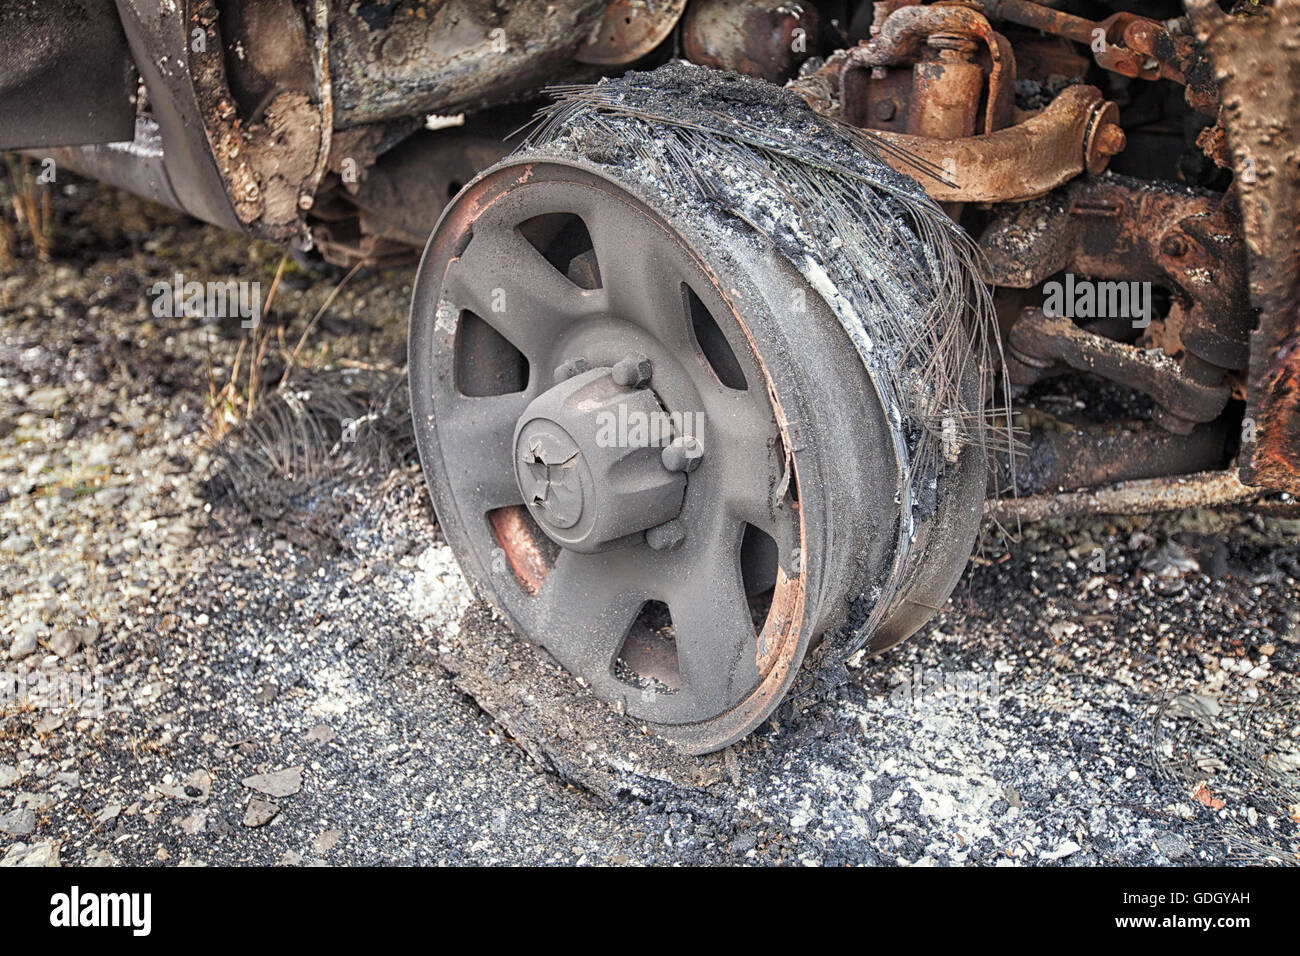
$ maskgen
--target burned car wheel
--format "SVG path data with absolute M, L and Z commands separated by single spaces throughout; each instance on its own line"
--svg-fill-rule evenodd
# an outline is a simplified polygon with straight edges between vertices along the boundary
M 975 448 L 925 479 L 931 506 L 914 507 L 917 465 L 899 462 L 915 424 L 884 410 L 880 389 L 827 297 L 743 219 L 668 202 L 652 188 L 638 163 L 618 166 L 552 150 L 525 151 L 480 175 L 448 208 L 428 244 L 414 290 L 409 349 L 413 412 L 421 459 L 441 525 L 471 583 L 513 626 L 616 707 L 692 753 L 718 749 L 754 729 L 780 702 L 817 635 L 848 629 L 878 650 L 912 633 L 946 597 L 969 554 L 983 491 L 983 468 Z
M 764 719 L 782 698 L 814 635 L 843 619 L 847 599 L 880 574 L 890 556 L 900 480 L 875 392 L 837 322 L 809 289 L 807 314 L 792 324 L 787 309 L 803 279 L 771 252 L 740 262 L 702 257 L 728 237 L 692 234 L 596 171 L 557 163 L 511 162 L 484 175 L 451 208 L 427 249 L 414 296 L 410 352 L 414 410 L 421 457 L 442 526 L 473 585 L 524 635 L 540 644 L 603 697 L 692 752 L 706 752 L 737 740 Z M 661 447 L 628 434 L 642 423 L 662 422 Z

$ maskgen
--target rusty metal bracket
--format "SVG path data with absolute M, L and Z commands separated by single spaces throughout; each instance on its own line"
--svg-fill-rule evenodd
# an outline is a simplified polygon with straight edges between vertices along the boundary
M 993 30 L 986 17 L 969 7 L 941 3 L 927 6 L 908 6 L 895 11 L 887 18 L 878 34 L 849 51 L 841 64 L 840 88 L 844 97 L 850 99 L 862 92 L 872 73 L 887 67 L 911 64 L 920 59 L 931 37 L 960 37 L 977 39 L 985 45 L 991 64 L 988 77 L 988 93 L 982 132 L 989 134 L 1010 124 L 1013 117 L 1016 73 L 1014 56 L 1007 40 Z
M 1117 125 L 1117 109 L 1094 86 L 1068 86 L 1052 103 L 1022 123 L 984 135 L 947 140 L 876 130 L 873 134 L 897 148 L 883 152 L 885 161 L 901 172 L 917 177 L 917 166 L 907 158 L 914 157 L 943 175 L 920 176 L 918 180 L 930 197 L 941 202 L 1019 202 L 1042 196 L 1086 171 L 1098 172 L 1123 144 L 1123 134 Z
M 1168 79 L 1185 86 L 1188 104 L 1212 117 L 1217 112 L 1219 100 L 1218 91 L 1208 60 L 1191 37 L 1172 34 L 1162 23 L 1133 13 L 1119 12 L 1099 21 L 1093 21 L 1028 0 L 982 0 L 981 7 L 992 18 L 1040 30 L 1088 46 L 1100 67 L 1124 76 L 1150 81 Z
M 978 9 L 955 3 L 905 5 L 887 12 L 873 38 L 832 57 L 822 71 L 794 85 L 815 109 L 835 113 L 846 122 L 870 129 L 888 145 L 884 159 L 901 172 L 916 177 L 931 198 L 944 203 L 983 202 L 1019 202 L 1041 196 L 1084 172 L 1101 172 L 1126 143 L 1115 106 L 1092 86 L 1070 86 L 1039 112 L 1021 112 L 1014 105 L 1017 65 L 1011 45 Z
M 1213 421 L 1224 411 L 1231 396 L 1229 387 L 1223 383 L 1223 371 L 1179 361 L 1159 349 L 1144 349 L 1098 335 L 1079 326 L 1066 316 L 1047 316 L 1041 308 L 1026 308 L 1011 328 L 1006 368 L 1014 384 L 1027 385 L 1052 372 L 1057 363 L 1137 388 L 1150 396 L 1164 413 L 1155 419 L 1163 428 L 1180 433 L 1189 433 L 1196 423 Z
M 1106 178 L 1082 177 L 1047 198 L 1000 210 L 978 238 L 986 260 L 986 280 L 998 286 L 1034 288 L 1056 273 L 1071 272 L 1094 278 L 1148 281 L 1170 290 L 1180 310 L 1178 337 L 1182 346 L 1205 361 L 1229 369 L 1245 369 L 1249 355 L 1249 335 L 1254 319 L 1248 296 L 1246 254 L 1235 196 L 1108 175 Z

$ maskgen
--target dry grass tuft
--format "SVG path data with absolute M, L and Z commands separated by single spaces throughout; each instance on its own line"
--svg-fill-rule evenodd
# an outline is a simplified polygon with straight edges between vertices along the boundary
M 50 261 L 53 242 L 53 217 L 49 188 L 38 182 L 33 162 L 25 157 L 6 153 L 5 164 L 8 175 L 7 188 L 3 190 L 4 213 L 0 215 L 0 268 L 11 269 L 20 255 L 24 241 L 29 242 L 38 262 Z

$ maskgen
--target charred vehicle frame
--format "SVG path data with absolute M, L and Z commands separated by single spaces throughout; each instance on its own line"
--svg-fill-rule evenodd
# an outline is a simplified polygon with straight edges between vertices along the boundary
M 1300 3 L 1127 3 L 1104 0 L 823 0 L 533 0 L 487 5 L 465 0 L 86 0 L 78 4 L 12 4 L 0 9 L 0 142 L 218 224 L 343 265 L 391 265 L 426 249 L 413 300 L 410 366 L 417 436 L 440 520 L 479 591 L 605 698 L 694 752 L 718 748 L 750 730 L 774 708 L 819 638 L 825 653 L 884 649 L 916 630 L 954 586 L 982 513 L 1006 523 L 1081 512 L 1129 513 L 1300 495 Z M 596 411 L 654 416 L 706 410 L 707 434 L 672 433 L 652 448 L 612 449 L 598 439 Z M 1081 376 L 1129 396 L 1085 420 L 1044 407 L 1035 396 Z M 527 321 L 494 310 L 495 292 L 527 302 Z M 525 141 L 519 135 L 549 91 L 558 98 Z M 915 332 L 944 308 L 951 324 Z M 690 217 L 689 206 L 717 206 L 717 216 Z M 527 283 L 498 280 L 516 267 Z

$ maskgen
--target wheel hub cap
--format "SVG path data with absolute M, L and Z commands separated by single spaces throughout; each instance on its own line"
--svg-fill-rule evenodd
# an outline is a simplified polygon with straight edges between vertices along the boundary
M 638 541 L 641 532 L 674 518 L 681 510 L 686 481 L 682 474 L 669 471 L 662 462 L 662 441 L 628 440 L 627 429 L 618 427 L 629 420 L 660 422 L 667 418 L 653 391 L 617 385 L 607 367 L 581 373 L 551 388 L 529 404 L 515 427 L 514 473 L 526 506 L 548 537 L 570 550 L 591 553 Z M 642 433 L 673 437 L 647 428 Z

